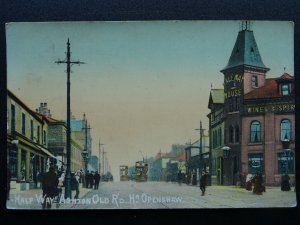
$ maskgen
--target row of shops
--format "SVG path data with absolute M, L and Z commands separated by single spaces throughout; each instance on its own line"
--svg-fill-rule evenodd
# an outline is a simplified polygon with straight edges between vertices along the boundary
M 66 122 L 53 119 L 47 107 L 47 103 L 41 103 L 39 108 L 35 111 L 31 110 L 28 106 L 9 90 L 7 90 L 7 161 L 8 169 L 11 175 L 11 189 L 26 190 L 39 187 L 40 185 L 37 178 L 39 173 L 44 173 L 52 166 L 56 167 L 56 170 L 64 170 L 66 165 Z M 84 162 L 82 156 L 84 145 L 74 137 L 72 137 L 71 144 L 71 171 L 77 171 L 84 168 Z

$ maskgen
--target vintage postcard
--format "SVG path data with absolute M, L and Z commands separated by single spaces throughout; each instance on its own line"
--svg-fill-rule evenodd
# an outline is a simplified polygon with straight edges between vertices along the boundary
M 295 92 L 294 69 L 294 23 L 287 21 L 135 21 L 103 22 L 18 22 L 6 24 L 7 65 L 7 200 L 6 209 L 34 209 L 38 210 L 91 209 L 234 208 L 262 208 L 293 207 L 297 206 L 295 183 Z

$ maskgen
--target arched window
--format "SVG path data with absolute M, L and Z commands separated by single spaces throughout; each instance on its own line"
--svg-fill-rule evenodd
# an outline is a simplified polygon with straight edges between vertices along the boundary
M 235 128 L 235 142 L 239 143 L 240 142 L 239 137 L 240 133 L 239 132 L 239 127 L 238 124 Z
M 261 126 L 260 122 L 256 121 L 253 121 L 251 124 L 251 141 L 252 143 L 261 142 Z
M 234 142 L 234 130 L 232 126 L 230 126 L 229 129 L 229 142 L 232 143 Z
M 291 140 L 291 122 L 287 119 L 283 119 L 281 122 L 280 126 L 281 136 L 281 140 L 282 140 L 286 139 Z

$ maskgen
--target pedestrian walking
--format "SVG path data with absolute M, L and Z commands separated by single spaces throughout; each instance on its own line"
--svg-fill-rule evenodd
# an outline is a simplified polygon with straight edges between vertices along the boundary
M 71 190 L 73 191 L 75 190 L 76 192 L 74 198 L 77 199 L 78 199 L 79 193 L 79 185 L 78 176 L 74 174 L 76 173 L 72 172 L 71 175 Z
M 59 181 L 58 185 L 61 189 L 64 185 L 65 175 L 65 173 L 66 172 L 62 171 L 58 179 Z
M 100 178 L 102 177 L 100 175 L 97 170 L 94 175 L 94 189 L 98 189 L 99 187 Z
M 58 182 L 58 178 L 56 173 L 54 167 L 50 166 L 49 170 L 42 179 L 43 200 L 42 207 L 44 209 L 50 209 L 51 207 L 51 203 L 54 198 L 54 197 L 58 195 L 58 188 L 57 190 Z
M 254 176 L 253 181 L 254 186 L 253 189 L 253 194 L 262 195 L 263 191 L 264 191 L 263 180 L 262 175 L 260 174 L 258 174 Z
M 90 175 L 88 176 L 90 176 L 89 180 L 90 184 L 89 182 L 89 188 L 93 189 L 94 181 L 94 171 L 91 171 Z
M 89 188 L 90 180 L 90 174 L 88 169 L 85 173 L 85 187 L 88 188 Z
M 200 180 L 200 189 L 202 192 L 201 196 L 204 196 L 205 195 L 207 180 L 207 173 L 205 172 L 203 172 L 201 177 Z
M 252 178 L 253 178 L 252 174 L 247 174 L 246 179 L 246 190 L 251 191 L 252 191 Z
M 182 174 L 180 170 L 179 171 L 177 177 L 179 185 L 181 185 L 182 181 Z
M 291 190 L 290 183 L 290 178 L 286 173 L 283 177 L 282 175 L 281 182 L 281 190 L 284 191 L 289 191 Z
M 10 169 L 11 168 L 7 167 L 7 200 L 11 199 L 10 198 L 10 188 L 11 174 Z

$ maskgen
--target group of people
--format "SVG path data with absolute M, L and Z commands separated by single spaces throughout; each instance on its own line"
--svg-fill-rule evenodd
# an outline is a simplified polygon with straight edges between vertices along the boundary
M 88 169 L 85 175 L 85 186 L 86 188 L 97 189 L 99 188 L 99 185 L 101 177 L 99 173 L 97 172 L 99 171 L 91 171 L 90 173 Z
M 38 175 L 38 179 L 41 183 L 42 185 L 43 197 L 42 209 L 47 209 L 51 208 L 51 202 L 53 201 L 49 200 L 59 196 L 62 192 L 62 189 L 65 185 L 65 171 L 62 170 L 56 171 L 54 167 L 50 165 L 49 171 L 46 173 L 41 173 Z M 71 184 L 71 191 L 76 191 L 74 198 L 77 199 L 79 196 L 79 185 L 81 182 L 82 175 L 81 171 L 76 171 L 78 172 L 72 172 L 71 175 L 70 186 Z

